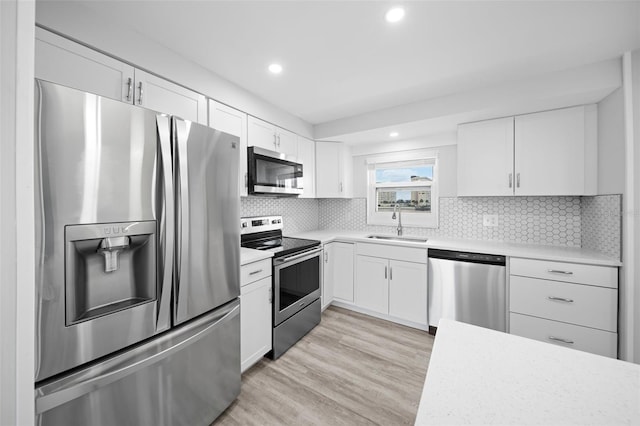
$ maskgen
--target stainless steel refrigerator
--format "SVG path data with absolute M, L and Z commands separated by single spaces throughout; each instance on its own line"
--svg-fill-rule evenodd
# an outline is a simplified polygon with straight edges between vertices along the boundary
M 36 79 L 36 204 L 37 228 L 35 405 L 37 425 L 179 425 L 209 424 L 239 395 L 240 383 L 239 251 L 238 138 L 202 125 Z

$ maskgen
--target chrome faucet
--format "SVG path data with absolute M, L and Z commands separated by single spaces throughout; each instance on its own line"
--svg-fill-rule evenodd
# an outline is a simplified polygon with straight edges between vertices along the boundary
M 401 214 L 401 210 L 400 206 L 396 203 L 394 206 L 394 210 L 393 212 L 392 219 L 396 219 L 396 208 L 398 213 L 397 219 L 398 217 L 397 236 L 402 236 L 403 231 L 402 227 Z

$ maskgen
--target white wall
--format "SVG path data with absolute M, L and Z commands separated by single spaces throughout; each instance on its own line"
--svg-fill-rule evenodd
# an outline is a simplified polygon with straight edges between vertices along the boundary
M 633 52 L 626 52 L 623 57 L 623 84 L 624 106 L 625 144 L 625 195 L 623 199 L 623 267 L 621 268 L 619 329 L 620 337 L 620 358 L 640 364 L 640 266 L 637 261 L 640 253 L 640 49 Z
M 34 33 L 35 5 L 32 1 L 16 0 L 1 0 L 0 6 L 0 128 L 0 224 L 0 322 L 0 425 L 32 425 L 34 421 L 34 257 L 33 138 L 33 123 Z
M 625 162 L 625 138 L 624 115 L 624 102 L 623 89 L 619 88 L 598 103 L 598 194 L 624 194 L 625 178 L 625 170 L 623 166 Z
M 136 66 L 210 97 L 218 101 L 309 138 L 313 137 L 312 125 L 272 105 L 242 88 L 226 80 L 193 62 L 129 29 L 118 27 L 109 22 L 103 22 L 99 16 L 95 16 L 79 2 L 56 2 L 38 1 L 36 12 L 36 20 L 37 24 L 49 29 Z M 206 44 L 206 40 L 197 40 L 193 41 Z
M 367 198 L 367 168 L 366 161 L 368 157 L 384 158 L 389 161 L 393 161 L 398 155 L 427 153 L 427 155 L 438 154 L 438 163 L 439 197 L 455 197 L 457 190 L 456 148 L 455 133 L 448 134 L 426 137 L 421 140 L 391 142 L 369 145 L 357 145 L 352 147 L 353 157 L 353 168 L 354 198 Z

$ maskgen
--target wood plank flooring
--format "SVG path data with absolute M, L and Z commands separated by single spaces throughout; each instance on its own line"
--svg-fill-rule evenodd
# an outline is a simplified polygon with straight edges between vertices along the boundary
M 235 402 L 213 423 L 217 426 L 238 425 L 362 425 L 369 424 L 390 425 L 413 424 L 415 419 L 434 338 L 426 332 L 399 325 L 340 308 L 330 307 L 323 314 L 321 323 L 275 362 L 264 358 L 243 374 L 241 393 Z

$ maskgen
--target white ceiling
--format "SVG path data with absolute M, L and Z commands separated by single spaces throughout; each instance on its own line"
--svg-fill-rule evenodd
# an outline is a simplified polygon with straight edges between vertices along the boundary
M 403 105 L 576 67 L 621 56 L 623 52 L 640 47 L 640 2 L 606 1 L 400 1 L 108 1 L 83 1 L 105 21 L 131 28 L 311 124 L 317 125 Z M 403 3 L 407 12 L 404 21 L 393 25 L 384 21 L 385 10 L 397 3 Z M 266 67 L 275 60 L 284 65 L 284 72 L 278 76 L 267 74 Z M 424 130 L 412 129 L 412 136 Z M 433 131 L 443 131 L 442 125 Z

